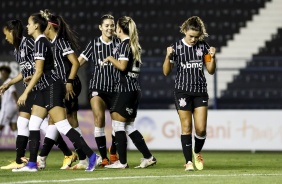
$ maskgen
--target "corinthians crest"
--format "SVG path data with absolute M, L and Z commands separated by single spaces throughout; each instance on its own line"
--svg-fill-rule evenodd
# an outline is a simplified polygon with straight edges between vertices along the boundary
M 203 53 L 201 48 L 197 48 L 196 51 L 196 55 L 198 56 L 202 56 L 203 54 Z
M 181 98 L 180 100 L 179 98 L 179 106 L 182 107 L 186 106 L 187 104 L 185 98 Z

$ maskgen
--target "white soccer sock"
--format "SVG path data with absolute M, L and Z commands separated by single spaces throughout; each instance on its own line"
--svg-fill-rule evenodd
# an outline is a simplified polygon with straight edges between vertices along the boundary
M 24 136 L 29 137 L 29 129 L 28 125 L 29 123 L 29 119 L 19 116 L 17 120 L 17 123 L 18 135 L 20 135 Z

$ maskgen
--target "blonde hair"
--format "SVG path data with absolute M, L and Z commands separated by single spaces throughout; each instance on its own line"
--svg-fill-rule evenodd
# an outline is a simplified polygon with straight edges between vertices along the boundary
M 124 17 L 119 18 L 117 24 L 118 22 L 119 27 L 122 29 L 125 34 L 129 35 L 130 39 L 130 42 L 129 42 L 131 50 L 132 50 L 133 58 L 134 60 L 139 62 L 142 63 L 141 60 L 141 47 L 139 43 L 139 38 L 137 28 L 135 23 L 132 18 L 131 18 L 127 16 L 122 16 Z
M 180 32 L 184 34 L 186 34 L 184 33 L 190 29 L 195 31 L 199 31 L 200 34 L 199 39 L 200 41 L 204 40 L 205 37 L 208 37 L 208 32 L 207 34 L 206 29 L 202 20 L 197 16 L 193 16 L 189 18 L 180 26 Z

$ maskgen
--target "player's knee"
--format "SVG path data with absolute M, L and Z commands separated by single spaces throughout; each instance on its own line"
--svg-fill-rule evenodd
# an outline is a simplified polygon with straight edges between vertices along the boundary
M 196 135 L 200 137 L 205 137 L 206 135 L 206 130 L 196 130 Z

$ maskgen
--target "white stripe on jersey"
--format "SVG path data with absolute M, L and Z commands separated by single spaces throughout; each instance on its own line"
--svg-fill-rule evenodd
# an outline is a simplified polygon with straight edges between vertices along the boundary
M 61 79 L 65 82 L 67 82 L 68 76 L 70 73 L 70 69 L 71 71 L 72 64 L 67 57 L 68 54 L 70 54 L 74 53 L 74 51 L 71 47 L 71 45 L 68 41 L 63 38 L 58 38 L 56 37 L 52 42 L 52 46 L 53 54 L 55 62 L 55 68 L 57 73 Z
M 113 56 L 114 49 L 119 45 L 120 41 L 119 39 L 115 38 L 110 42 L 106 42 L 102 40 L 102 37 L 98 37 L 93 40 L 90 41 L 86 47 L 86 49 L 79 55 L 82 57 L 87 61 L 91 61 L 89 63 L 90 66 L 88 67 L 91 74 L 89 82 L 89 90 L 99 90 L 107 92 L 114 92 L 115 86 L 115 73 L 116 71 L 112 64 L 107 64 L 102 67 L 101 68 L 101 64 L 105 58 L 109 56 Z
M 117 77 L 117 91 L 120 92 L 128 92 L 140 90 L 139 79 L 139 74 L 141 65 L 139 61 L 134 61 L 131 49 L 129 45 L 129 39 L 124 39 L 121 43 L 116 49 L 115 58 L 119 60 L 128 61 L 128 64 L 126 70 L 122 72 L 123 71 L 118 70 Z
M 171 62 L 177 64 L 177 72 L 175 82 L 175 89 L 177 89 L 193 93 L 207 93 L 207 86 L 206 79 L 204 73 L 204 62 L 203 64 L 204 55 L 208 53 L 209 45 L 204 41 L 199 41 L 193 46 L 188 45 L 183 39 L 173 44 L 172 48 L 173 47 L 175 51 Z

